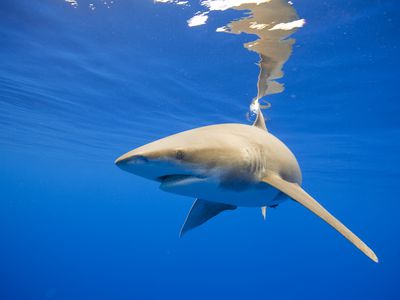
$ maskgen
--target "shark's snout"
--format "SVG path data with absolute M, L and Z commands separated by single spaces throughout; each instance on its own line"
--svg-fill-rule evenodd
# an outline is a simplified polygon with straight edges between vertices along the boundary
M 174 147 L 169 148 L 167 147 L 160 147 L 153 143 L 154 144 L 145 145 L 128 152 L 124 154 L 115 160 L 115 164 L 121 169 L 127 172 L 149 179 L 159 182 L 164 182 L 181 181 L 183 177 L 193 176 L 193 170 L 186 168 L 184 162 L 183 164 L 184 155 L 182 150 L 178 150 Z
M 132 155 L 128 153 L 127 153 L 116 159 L 115 162 L 116 165 L 122 168 L 124 166 L 130 164 L 144 164 L 148 162 L 149 161 L 147 157 L 143 155 Z

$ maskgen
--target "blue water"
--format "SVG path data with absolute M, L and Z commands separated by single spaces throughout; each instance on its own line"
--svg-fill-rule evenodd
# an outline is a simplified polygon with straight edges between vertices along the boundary
M 178 233 L 193 200 L 161 192 L 157 184 L 121 171 L 112 163 L 116 157 L 142 144 L 173 133 L 209 124 L 228 122 L 248 123 L 245 116 L 250 102 L 256 92 L 257 56 L 241 46 L 254 37 L 215 33 L 215 29 L 237 16 L 239 12 L 216 13 L 204 27 L 188 28 L 186 23 L 199 3 L 193 2 L 191 8 L 154 4 L 151 0 L 117 1 L 109 8 L 96 1 L 84 1 L 76 8 L 61 0 L 1 0 L 0 9 L 0 299 L 343 299 L 399 299 L 400 241 L 400 203 L 397 189 L 400 177 L 400 105 L 398 101 L 400 23 L 398 1 L 295 1 L 295 8 L 308 24 L 294 35 L 297 40 L 293 55 L 284 66 L 286 91 L 268 98 L 273 107 L 266 111 L 270 131 L 284 141 L 296 155 L 302 168 L 305 189 L 357 234 L 377 253 L 381 263 L 375 264 L 322 221 L 296 203 L 288 202 L 269 212 L 264 222 L 258 209 L 243 208 L 222 214 L 179 240 Z M 96 3 L 95 11 L 88 8 L 89 3 Z

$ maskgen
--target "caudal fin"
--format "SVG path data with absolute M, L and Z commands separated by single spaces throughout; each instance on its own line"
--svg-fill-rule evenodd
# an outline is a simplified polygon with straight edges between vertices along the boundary
M 372 260 L 377 263 L 378 259 L 374 252 L 362 241 L 338 220 L 332 215 L 313 198 L 308 194 L 298 185 L 294 183 L 288 182 L 276 175 L 272 175 L 263 179 L 262 181 L 274 187 L 305 207 L 317 215 L 334 228 L 339 232 L 359 249 Z

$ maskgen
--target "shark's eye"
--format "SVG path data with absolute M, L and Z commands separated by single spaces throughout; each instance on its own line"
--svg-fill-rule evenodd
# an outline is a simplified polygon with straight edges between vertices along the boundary
M 181 160 L 185 157 L 183 156 L 185 156 L 183 151 L 181 150 L 177 150 L 176 153 L 176 159 Z

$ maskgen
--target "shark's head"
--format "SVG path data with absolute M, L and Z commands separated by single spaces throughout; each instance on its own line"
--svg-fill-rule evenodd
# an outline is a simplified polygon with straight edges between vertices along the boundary
M 145 178 L 161 182 L 161 187 L 165 186 L 172 183 L 177 184 L 178 182 L 198 180 L 214 176 L 227 178 L 232 177 L 245 178 L 242 173 L 249 169 L 249 161 L 245 150 L 239 143 L 244 143 L 245 137 L 242 137 L 235 132 L 234 128 L 221 129 L 216 125 L 194 129 L 160 139 L 135 149 L 119 157 L 115 162 L 117 166 L 126 171 Z

